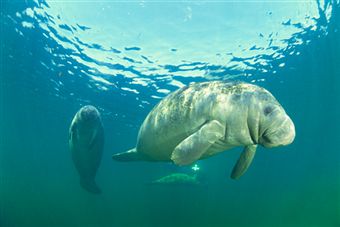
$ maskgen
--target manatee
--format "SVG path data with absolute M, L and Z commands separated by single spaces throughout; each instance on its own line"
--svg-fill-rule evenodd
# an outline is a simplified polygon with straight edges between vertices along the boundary
M 95 181 L 96 173 L 101 161 L 103 151 L 104 143 L 104 132 L 101 120 L 100 114 L 96 108 L 92 106 L 88 105 L 83 107 L 77 112 L 72 121 L 69 131 L 69 147 L 72 154 L 72 158 L 75 166 L 78 172 L 80 179 L 80 185 L 86 190 L 91 193 L 97 194 L 102 193 L 100 189 L 97 185 Z
M 288 145 L 292 143 L 295 137 L 295 128 L 292 121 L 283 108 L 271 93 L 265 89 L 256 85 L 243 82 L 213 81 L 207 82 L 193 83 L 170 94 L 158 103 L 147 116 L 140 128 L 138 135 L 136 147 L 126 152 L 114 154 L 112 159 L 120 161 L 135 161 L 139 160 L 152 161 L 172 161 L 179 166 L 188 165 L 200 159 L 204 159 L 229 149 L 240 146 L 245 147 L 231 173 L 231 178 L 237 179 L 245 173 L 253 159 L 258 145 L 269 148 Z
M 201 182 L 197 179 L 197 175 L 191 175 L 193 176 L 183 173 L 173 173 L 166 176 L 164 176 L 156 180 L 151 182 L 150 184 L 157 185 L 199 185 L 200 183 Z

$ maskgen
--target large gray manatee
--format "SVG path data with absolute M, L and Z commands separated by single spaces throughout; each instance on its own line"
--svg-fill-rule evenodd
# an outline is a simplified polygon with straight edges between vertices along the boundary
M 95 107 L 89 105 L 83 107 L 77 112 L 72 121 L 69 131 L 69 147 L 72 153 L 72 158 L 75 166 L 78 172 L 80 179 L 80 183 L 83 188 L 92 193 L 98 194 L 102 192 L 95 182 L 95 178 L 97 170 L 100 164 L 102 156 L 104 144 L 104 132 L 99 112 Z
M 169 95 L 153 108 L 144 121 L 139 131 L 136 147 L 126 152 L 114 154 L 113 159 L 120 161 L 144 160 L 153 161 L 172 161 L 178 165 L 189 165 L 197 160 L 206 158 L 234 147 L 243 146 L 244 149 L 231 174 L 232 179 L 237 179 L 244 174 L 252 161 L 258 144 L 268 148 L 291 144 L 295 136 L 295 128 L 293 123 L 282 107 L 270 92 L 256 85 L 240 82 L 213 81 L 211 82 L 193 83 L 174 92 Z

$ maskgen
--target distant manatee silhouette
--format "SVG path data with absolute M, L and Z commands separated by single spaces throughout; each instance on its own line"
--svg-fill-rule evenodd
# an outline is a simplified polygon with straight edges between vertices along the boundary
M 149 184 L 158 185 L 199 185 L 202 183 L 197 179 L 197 175 L 190 175 L 183 173 L 174 173 L 167 175 L 160 178 L 149 183 Z
M 104 141 L 104 132 L 99 112 L 95 107 L 89 105 L 83 107 L 78 111 L 74 117 L 69 130 L 69 147 L 71 151 L 74 164 L 79 174 L 81 186 L 89 192 L 91 193 L 98 194 L 102 192 L 95 182 L 95 177 L 99 166 L 101 161 L 103 151 Z

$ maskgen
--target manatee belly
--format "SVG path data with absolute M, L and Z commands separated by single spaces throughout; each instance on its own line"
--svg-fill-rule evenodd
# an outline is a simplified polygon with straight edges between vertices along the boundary
M 102 157 L 104 141 L 104 134 L 101 130 L 96 136 L 91 143 L 88 141 L 71 141 L 71 146 L 72 158 L 80 176 L 84 178 L 94 178 L 96 174 L 98 168 Z
M 137 151 L 146 155 L 155 160 L 162 161 L 169 161 L 172 153 L 176 146 L 194 132 L 197 131 L 200 126 L 199 124 L 195 125 L 190 130 L 185 128 L 190 128 L 189 126 L 185 127 L 183 125 L 189 122 L 181 122 L 179 123 L 172 123 L 164 125 L 164 127 L 160 127 L 154 124 L 150 127 L 150 123 L 147 128 L 143 128 L 140 132 L 138 139 L 137 146 Z
M 220 153 L 227 150 L 234 148 L 235 146 L 227 144 L 225 141 L 221 140 L 219 140 L 210 147 L 206 153 L 202 155 L 201 159 L 204 159 L 212 156 L 218 153 Z

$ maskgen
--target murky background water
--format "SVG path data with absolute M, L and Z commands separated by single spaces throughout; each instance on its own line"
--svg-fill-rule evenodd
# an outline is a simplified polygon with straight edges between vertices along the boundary
M 171 1 L 167 2 L 149 1 L 1 1 L 0 110 L 0 227 L 29 226 L 264 226 L 340 226 L 340 159 L 339 80 L 340 72 L 339 1 L 196 1 Z M 249 171 L 238 182 L 228 178 L 242 148 L 235 149 L 197 163 L 205 182 L 200 186 L 153 186 L 146 183 L 174 172 L 193 174 L 191 167 L 178 167 L 168 163 L 120 163 L 112 161 L 111 155 L 134 147 L 139 127 L 152 107 L 169 93 L 191 82 L 217 79 L 243 80 L 265 87 L 273 93 L 294 121 L 297 135 L 294 143 L 286 147 L 270 149 L 260 148 Z M 103 159 L 97 175 L 97 182 L 104 192 L 100 195 L 92 195 L 82 189 L 68 149 L 68 128 L 75 112 L 85 104 L 96 105 L 102 114 L 106 140 Z

